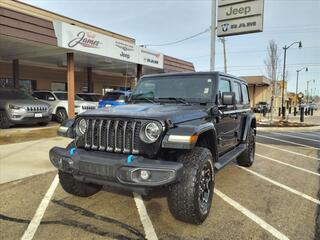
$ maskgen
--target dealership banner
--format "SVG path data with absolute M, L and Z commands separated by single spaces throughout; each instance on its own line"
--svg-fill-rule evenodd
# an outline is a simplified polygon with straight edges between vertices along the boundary
M 264 0 L 219 0 L 218 10 L 217 33 L 218 37 L 228 36 L 258 32 L 263 32 L 263 18 L 264 4 Z
M 66 23 L 58 21 L 54 21 L 54 25 L 55 33 L 57 38 L 58 46 L 61 47 L 97 55 L 107 57 L 132 63 L 145 65 L 151 67 L 163 69 L 163 54 L 144 48 L 128 42 L 98 33 L 76 26 Z

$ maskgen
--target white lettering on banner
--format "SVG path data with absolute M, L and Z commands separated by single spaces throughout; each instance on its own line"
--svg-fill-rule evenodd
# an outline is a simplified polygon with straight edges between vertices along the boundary
M 88 30 L 83 28 L 58 21 L 54 21 L 54 26 L 55 32 L 58 42 L 58 46 L 61 47 L 71 49 L 101 56 L 108 57 L 115 59 L 133 63 L 140 64 L 157 68 L 163 69 L 163 54 L 141 47 L 131 43 L 98 33 L 94 32 Z

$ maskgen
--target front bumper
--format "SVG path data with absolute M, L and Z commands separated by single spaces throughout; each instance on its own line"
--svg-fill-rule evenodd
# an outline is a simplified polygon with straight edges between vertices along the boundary
M 9 121 L 13 124 L 30 124 L 44 122 L 49 122 L 51 119 L 51 113 L 47 111 L 45 112 L 28 112 L 23 109 L 18 109 L 20 110 L 10 110 L 8 111 L 8 115 Z
M 113 183 L 130 187 L 145 187 L 149 188 L 171 184 L 178 181 L 182 177 L 183 166 L 181 163 L 162 160 L 147 159 L 141 156 L 128 156 L 123 154 L 119 154 L 103 152 L 88 151 L 80 148 L 69 150 L 63 148 L 55 147 L 50 150 L 50 159 L 53 165 L 62 171 L 69 172 L 77 179 L 81 181 L 105 185 L 109 185 Z

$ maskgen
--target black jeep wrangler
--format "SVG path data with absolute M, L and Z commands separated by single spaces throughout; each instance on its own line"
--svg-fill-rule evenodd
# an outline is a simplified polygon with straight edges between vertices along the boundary
M 60 182 L 65 191 L 77 196 L 88 197 L 98 192 L 105 185 L 121 188 L 143 194 L 147 194 L 152 189 L 162 187 L 168 192 L 168 204 L 171 212 L 177 219 L 191 223 L 200 224 L 206 219 L 211 207 L 215 178 L 215 173 L 235 159 L 242 166 L 248 167 L 253 165 L 255 150 L 256 120 L 250 109 L 247 83 L 242 80 L 233 76 L 218 72 L 204 72 L 202 73 L 182 73 L 151 75 L 142 77 L 126 104 L 112 108 L 99 109 L 85 112 L 78 115 L 75 120 L 70 120 L 60 127 L 60 135 L 74 138 L 73 142 L 66 148 L 53 147 L 50 152 L 50 159 L 53 165 L 59 169 Z

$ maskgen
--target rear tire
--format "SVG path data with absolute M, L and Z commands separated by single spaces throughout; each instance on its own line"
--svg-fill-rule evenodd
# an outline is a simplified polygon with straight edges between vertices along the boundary
M 184 170 L 182 178 L 180 182 L 174 185 L 170 186 L 168 200 L 169 209 L 174 217 L 182 221 L 194 224 L 201 224 L 207 217 L 210 211 L 212 200 L 214 185 L 214 173 L 213 158 L 211 152 L 207 148 L 199 147 L 195 147 L 193 150 L 179 156 L 178 161 L 184 164 Z
M 62 187 L 67 193 L 80 197 L 88 197 L 93 195 L 100 191 L 102 187 L 103 186 L 99 185 L 88 183 L 81 182 L 75 179 L 74 179 L 73 175 L 69 173 L 63 172 L 59 170 L 59 175 L 60 183 Z
M 0 129 L 6 129 L 10 127 L 10 124 L 9 120 L 5 111 L 0 111 Z
M 240 166 L 249 167 L 253 164 L 255 155 L 255 133 L 253 128 L 251 127 L 247 135 L 246 150 L 239 155 L 237 159 L 237 161 Z
M 61 108 L 57 109 L 56 113 L 55 117 L 56 115 L 56 119 L 58 123 L 62 123 L 68 119 L 68 116 L 66 110 L 64 108 Z

